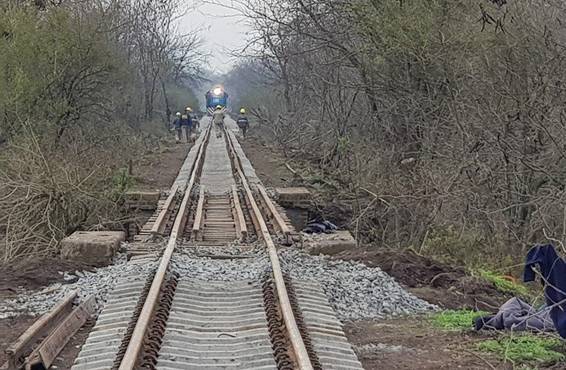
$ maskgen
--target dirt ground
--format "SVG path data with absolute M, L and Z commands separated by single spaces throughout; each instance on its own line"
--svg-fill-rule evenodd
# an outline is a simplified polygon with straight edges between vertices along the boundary
M 64 261 L 54 258 L 47 258 L 42 260 L 30 261 L 23 261 L 19 263 L 8 266 L 0 267 L 0 300 L 9 298 L 25 290 L 32 291 L 38 290 L 57 282 L 64 283 L 63 274 L 64 271 L 76 271 L 91 270 L 92 266 L 77 262 Z
M 442 331 L 432 328 L 425 318 L 414 318 L 394 319 L 378 321 L 360 321 L 346 324 L 345 331 L 350 341 L 355 347 L 359 357 L 366 370 L 388 369 L 392 370 L 403 369 L 420 370 L 463 369 L 511 369 L 512 367 L 484 354 L 479 355 L 473 351 L 475 344 L 480 341 L 486 339 L 487 334 Z
M 190 149 L 192 144 L 182 143 L 176 144 L 173 138 L 169 138 L 161 142 L 160 147 L 150 153 L 146 153 L 140 160 L 133 165 L 133 175 L 136 180 L 134 187 L 138 190 L 164 190 L 170 188 L 176 177 Z
M 251 161 L 258 176 L 267 187 L 289 187 L 293 186 L 295 180 L 291 171 L 286 167 L 283 155 L 273 148 L 263 143 L 257 135 L 252 133 L 246 140 L 241 140 L 241 144 L 249 160 Z
M 0 268 L 0 300 L 9 299 L 23 291 L 38 291 L 54 283 L 64 283 L 63 274 L 66 271 L 72 272 L 77 271 L 90 270 L 92 266 L 78 263 L 63 261 L 56 258 L 48 258 L 43 260 L 33 261 L 27 261 L 14 265 Z M 190 148 L 188 144 L 175 144 L 173 140 L 166 140 L 159 148 L 147 154 L 133 166 L 133 173 L 136 179 L 136 189 L 143 190 L 151 190 L 166 189 L 171 186 Z M 38 318 L 25 315 L 6 319 L 0 319 L 0 367 L 6 359 L 4 352 L 8 345 L 12 342 L 37 320 Z M 86 340 L 93 324 L 86 324 L 71 340 L 57 359 L 54 366 L 59 369 L 70 369 L 75 358 Z

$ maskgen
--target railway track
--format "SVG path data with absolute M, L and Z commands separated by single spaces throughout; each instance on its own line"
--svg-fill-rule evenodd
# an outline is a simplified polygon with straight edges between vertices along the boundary
M 282 269 L 275 240 L 291 241 L 293 233 L 288 221 L 264 189 L 243 152 L 232 129 L 237 126 L 229 119 L 226 129 L 219 133 L 208 121 L 200 124 L 206 128 L 193 147 L 174 185 L 144 229 L 146 241 L 136 248 L 131 263 L 145 263 L 157 265 L 148 276 L 124 276 L 117 284 L 73 366 L 73 370 L 120 369 L 362 369 L 320 286 L 312 282 L 291 280 Z M 197 273 L 186 276 L 176 266 L 182 255 L 194 262 L 211 258 L 231 260 L 239 258 L 252 259 L 262 266 L 261 272 L 250 279 L 231 279 L 228 272 L 211 279 Z M 207 257 L 196 257 L 192 251 L 211 250 Z M 156 235 L 167 239 L 153 242 L 150 237 Z

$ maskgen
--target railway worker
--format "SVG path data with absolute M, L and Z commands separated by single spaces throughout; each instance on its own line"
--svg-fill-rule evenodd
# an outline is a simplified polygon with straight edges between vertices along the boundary
M 192 108 L 191 107 L 187 107 L 186 109 L 186 113 L 188 117 L 189 121 L 189 136 L 194 131 L 195 121 Z
M 182 136 L 187 143 L 189 143 L 190 139 L 190 135 L 192 127 L 192 120 L 190 114 L 190 107 L 187 107 L 185 112 L 186 113 L 182 115 L 181 127 L 182 125 Z
M 175 119 L 173 122 L 173 126 L 175 131 L 175 135 L 176 143 L 179 143 L 181 139 L 182 133 L 182 116 L 180 112 L 177 112 L 176 115 Z
M 193 131 L 197 132 L 195 131 L 200 128 L 200 122 L 198 118 L 198 114 L 194 113 L 191 113 L 192 124 L 193 130 Z
M 238 126 L 240 129 L 244 138 L 246 137 L 246 134 L 249 127 L 249 121 L 246 115 L 246 111 L 245 108 L 241 108 L 240 111 L 237 121 Z
M 218 105 L 213 113 L 213 122 L 216 127 L 220 129 L 223 129 L 225 115 L 223 111 L 222 106 Z

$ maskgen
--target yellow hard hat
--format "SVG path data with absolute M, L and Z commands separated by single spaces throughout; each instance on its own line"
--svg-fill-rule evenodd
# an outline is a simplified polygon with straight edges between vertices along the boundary
M 240 111 L 241 114 L 245 114 L 246 112 L 245 108 L 241 108 Z
M 191 107 L 188 107 L 187 106 L 186 111 L 192 112 L 192 111 Z
M 217 109 L 222 109 L 222 106 L 221 105 L 217 105 L 216 108 Z

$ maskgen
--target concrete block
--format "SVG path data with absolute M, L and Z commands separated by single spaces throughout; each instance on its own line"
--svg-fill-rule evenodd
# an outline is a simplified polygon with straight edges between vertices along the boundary
M 334 255 L 346 250 L 350 250 L 357 247 L 356 241 L 349 231 L 345 230 L 339 230 L 331 234 L 303 234 L 304 238 L 304 247 L 308 253 L 315 255 L 321 254 L 330 255 Z
M 158 191 L 130 191 L 125 194 L 125 203 L 128 208 L 132 209 L 149 210 L 153 210 L 157 209 L 157 206 L 161 196 L 161 193 Z
M 113 257 L 119 249 L 121 242 L 125 241 L 125 233 L 120 231 L 106 231 L 96 232 L 78 231 L 61 241 L 61 254 L 64 259 L 84 262 L 84 263 L 97 265 L 110 263 Z
M 278 201 L 282 206 L 287 207 L 292 207 L 307 208 L 312 196 L 310 192 L 307 188 L 303 187 L 290 187 L 286 188 L 274 188 L 278 196 Z

